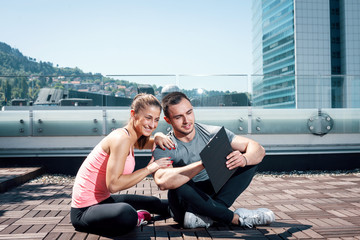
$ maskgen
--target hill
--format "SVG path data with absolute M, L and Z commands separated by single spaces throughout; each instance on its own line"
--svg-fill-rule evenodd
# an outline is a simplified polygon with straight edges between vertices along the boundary
M 64 68 L 54 67 L 52 62 L 48 62 L 38 61 L 34 58 L 25 56 L 17 49 L 13 48 L 6 43 L 0 42 L 0 78 L 1 82 L 0 89 L 0 106 L 10 105 L 10 101 L 14 99 L 23 99 L 27 101 L 35 101 L 41 88 L 50 88 L 70 90 L 95 93 L 105 95 L 126 97 L 131 98 L 137 93 L 138 84 L 124 80 L 117 80 L 97 74 L 85 73 L 80 68 Z M 249 94 L 236 92 L 211 90 L 199 96 L 198 89 L 180 89 L 190 98 L 195 99 L 194 105 L 207 106 L 221 106 L 226 105 L 247 106 L 249 103 Z M 163 86 L 152 85 L 155 95 L 159 96 Z
M 100 82 L 104 83 L 111 82 L 117 82 L 127 87 L 135 85 L 136 84 L 121 80 L 115 80 L 110 78 L 104 77 L 100 74 L 85 73 L 78 68 L 64 68 L 54 67 L 52 62 L 48 62 L 38 61 L 34 58 L 25 56 L 17 49 L 13 48 L 6 43 L 0 42 L 0 77 L 1 81 L 0 90 L 0 106 L 9 105 L 12 99 L 25 99 L 30 101 L 34 101 L 41 88 L 47 87 L 56 88 L 64 88 L 64 82 L 68 82 L 71 83 L 73 81 L 91 83 Z
M 57 75 L 76 76 L 78 77 L 83 75 L 88 77 L 94 75 L 90 73 L 86 74 L 78 68 L 64 68 L 54 67 L 52 62 L 43 62 L 41 61 L 37 62 L 35 58 L 28 57 L 23 55 L 18 49 L 15 49 L 5 43 L 0 42 L 0 76 L 28 76 L 33 75 L 46 76 Z

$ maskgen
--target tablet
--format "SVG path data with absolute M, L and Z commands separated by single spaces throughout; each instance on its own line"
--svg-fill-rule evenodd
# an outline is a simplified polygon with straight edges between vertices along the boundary
M 233 150 L 232 149 L 227 135 L 224 126 L 218 132 L 209 142 L 200 153 L 201 158 L 204 166 L 208 174 L 213 187 L 216 193 L 220 190 L 223 186 L 233 174 L 237 169 L 229 170 L 226 166 L 226 160 L 227 162 L 226 156 L 230 154 Z

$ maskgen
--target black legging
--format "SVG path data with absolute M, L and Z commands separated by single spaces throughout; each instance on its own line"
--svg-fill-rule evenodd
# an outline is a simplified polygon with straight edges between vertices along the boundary
M 70 213 L 71 221 L 76 230 L 79 231 L 111 236 L 121 235 L 131 231 L 137 224 L 138 216 L 136 211 L 142 209 L 146 210 L 152 213 L 164 215 L 168 215 L 168 205 L 167 200 L 161 200 L 158 198 L 151 196 L 131 195 L 125 194 L 123 195 L 113 195 L 100 203 L 89 207 L 81 208 L 72 208 Z
M 183 225 L 183 223 L 185 212 L 190 212 L 202 215 L 207 216 L 216 221 L 230 224 L 233 218 L 233 212 L 228 209 L 236 199 L 249 185 L 255 173 L 257 166 L 248 166 L 244 168 L 238 168 L 234 174 L 217 194 L 215 193 L 210 181 L 209 180 L 198 182 L 190 181 L 176 189 L 170 190 L 168 192 L 169 206 L 174 215 L 174 220 Z

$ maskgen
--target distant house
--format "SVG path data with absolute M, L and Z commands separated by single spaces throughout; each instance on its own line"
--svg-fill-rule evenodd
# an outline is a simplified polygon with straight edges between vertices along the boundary
M 122 91 L 119 91 L 115 93 L 115 96 L 118 97 L 124 97 L 125 95 L 126 94 Z
M 59 101 L 62 99 L 64 99 L 68 98 L 68 91 L 66 90 L 57 89 L 47 88 L 41 88 L 37 98 L 35 101 L 34 105 L 48 105 L 46 106 L 53 105 L 59 105 Z
M 100 85 L 94 85 L 92 86 L 90 91 L 92 92 L 96 92 L 100 91 L 101 88 Z
M 103 94 L 93 93 L 86 91 L 65 90 L 48 88 L 41 88 L 39 94 L 34 104 L 34 105 L 53 106 L 114 106 L 130 106 L 133 99 L 122 96 L 120 97 L 111 96 L 106 94 L 112 93 L 104 91 Z
M 104 84 L 106 88 L 107 87 L 108 87 L 116 89 L 118 88 L 118 85 L 116 83 L 108 82 Z
M 139 84 L 138 83 L 137 88 L 138 93 L 146 93 L 155 95 L 153 94 L 155 93 L 153 87 L 149 84 Z
M 127 97 L 134 98 L 138 92 L 137 88 L 133 86 L 131 86 L 125 89 L 125 96 Z
M 87 89 L 78 89 L 79 92 L 89 92 L 89 89 L 85 88 Z
M 70 83 L 74 85 L 81 84 L 81 82 L 79 81 L 71 81 Z
M 92 106 L 93 104 L 93 100 L 91 99 L 73 98 L 70 98 L 66 99 L 62 99 L 59 101 L 59 105 L 62 106 Z
M 14 99 L 12 100 L 11 101 L 11 105 L 14 106 L 27 106 L 28 102 L 26 99 Z

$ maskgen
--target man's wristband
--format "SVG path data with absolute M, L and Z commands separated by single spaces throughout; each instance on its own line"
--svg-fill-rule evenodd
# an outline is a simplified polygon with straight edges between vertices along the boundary
M 247 159 L 243 154 L 242 156 L 244 157 L 245 161 L 245 166 L 244 167 L 248 165 L 248 163 Z

